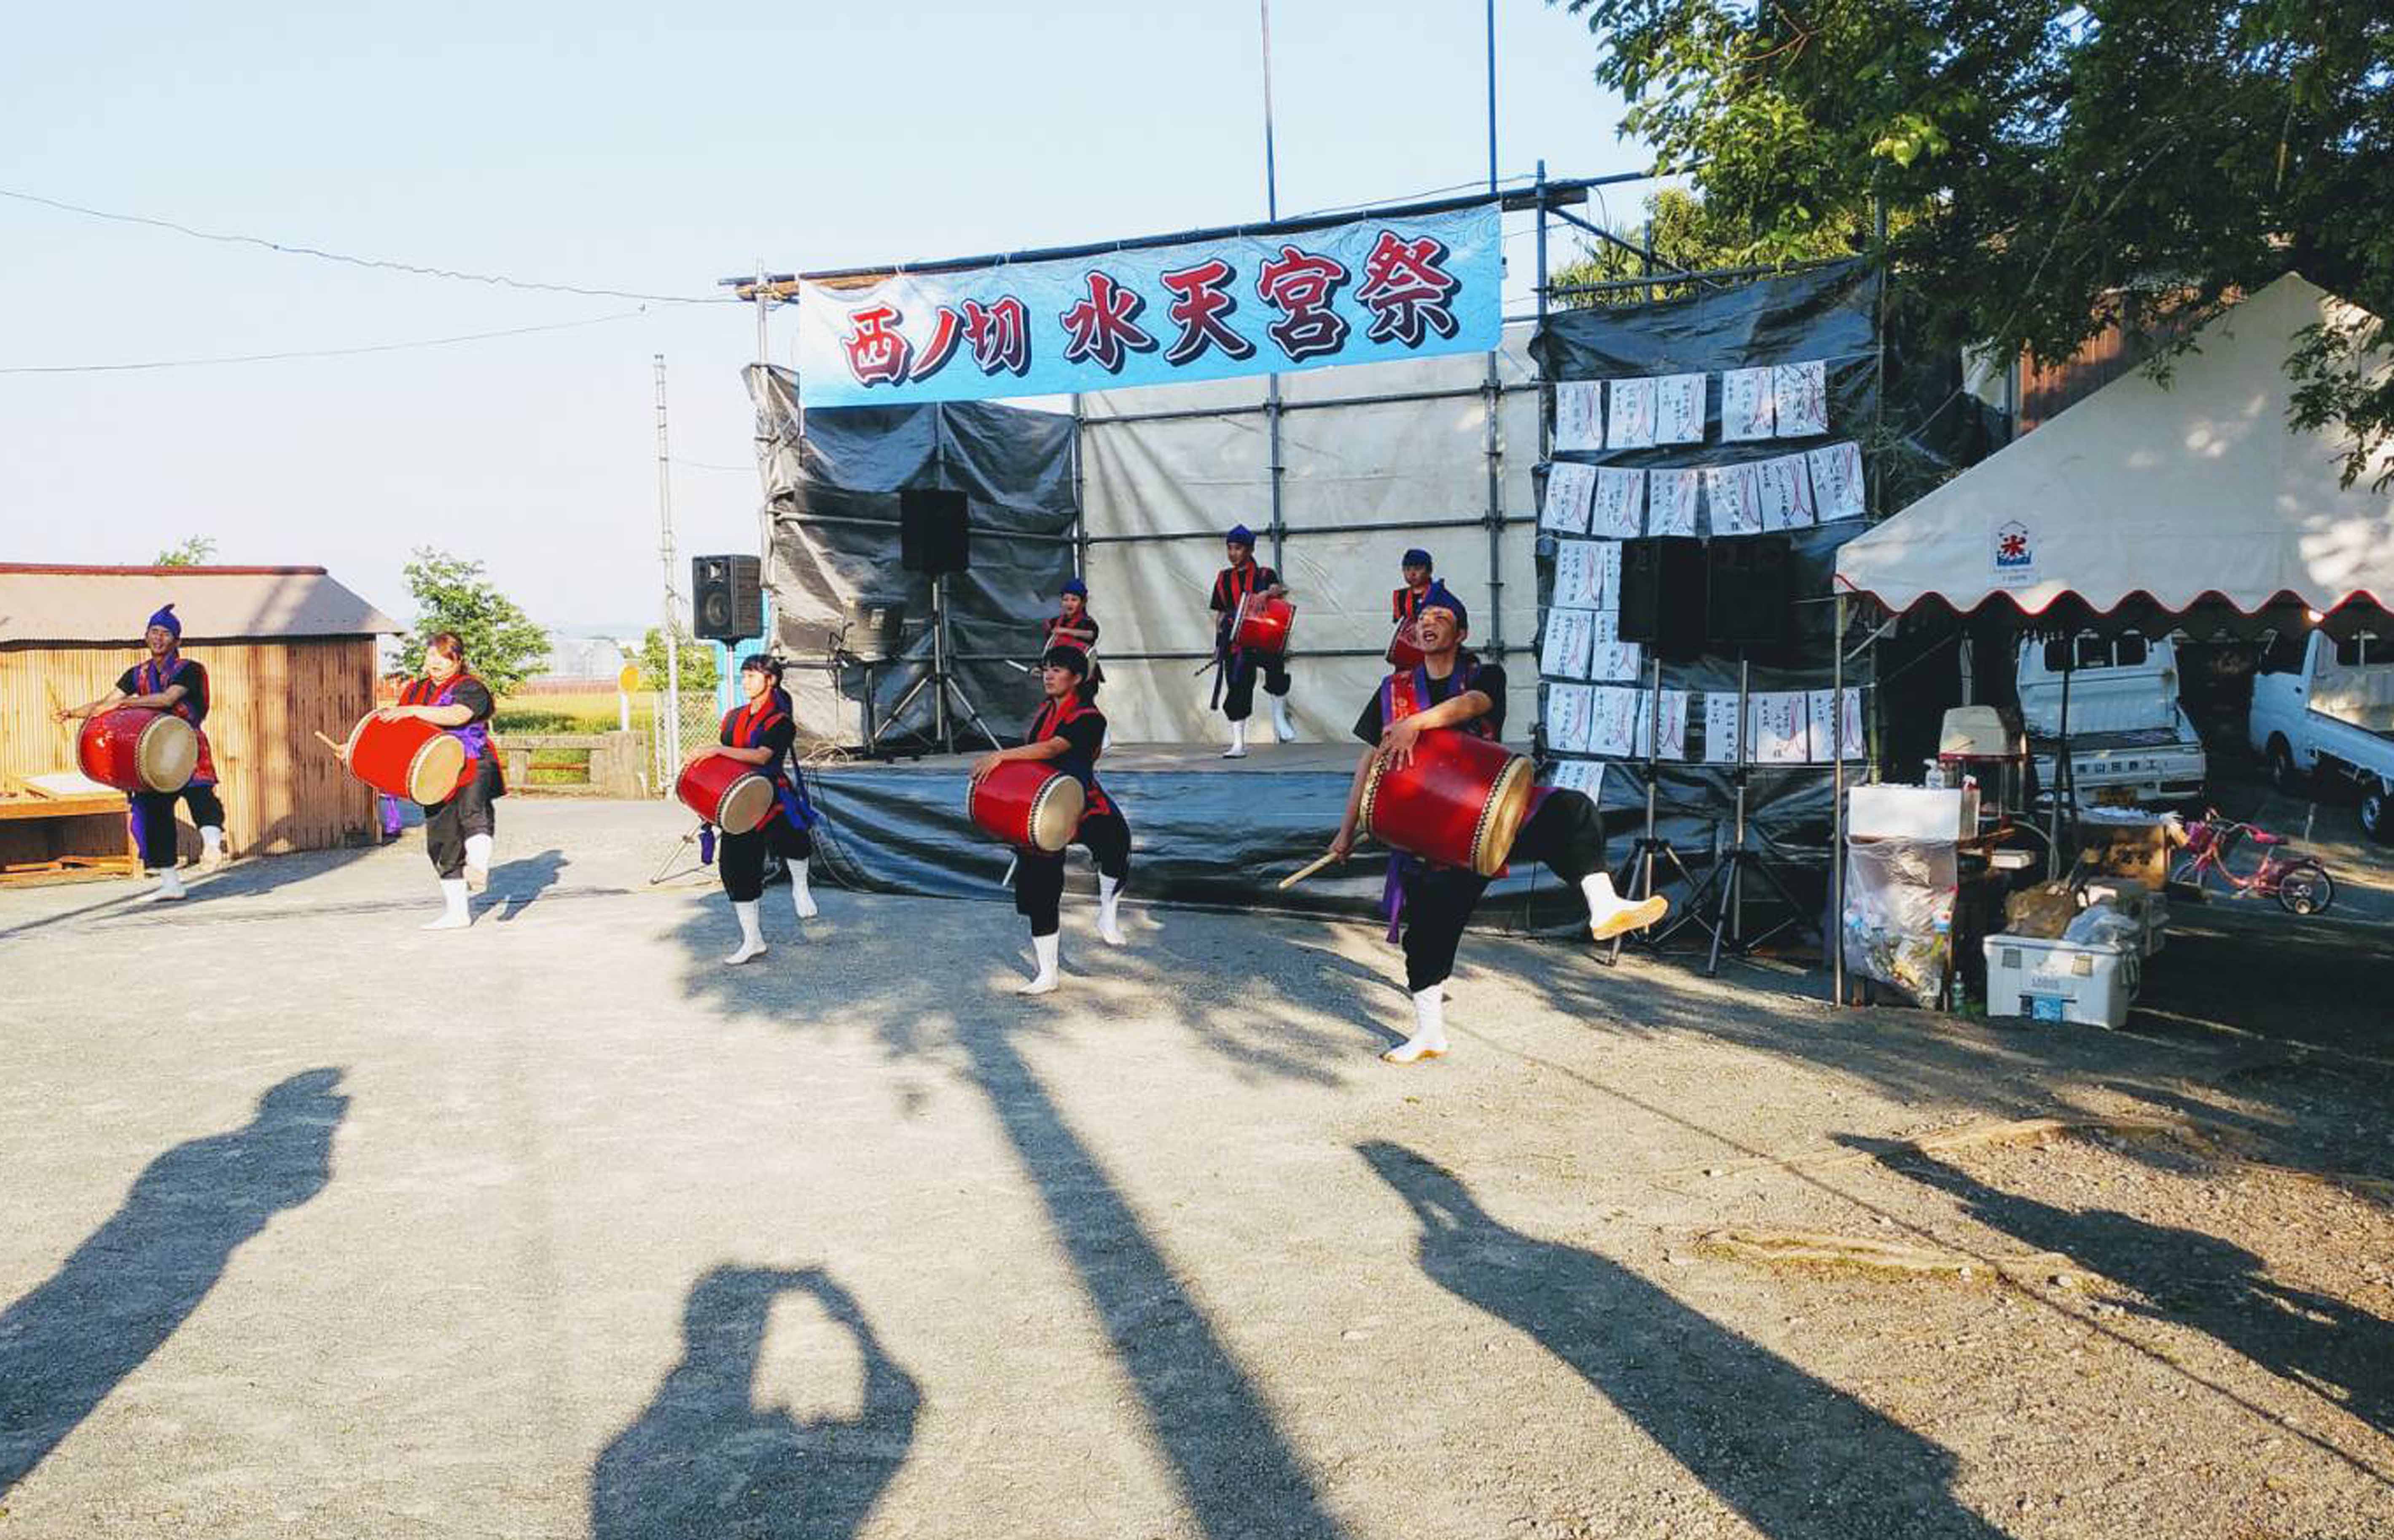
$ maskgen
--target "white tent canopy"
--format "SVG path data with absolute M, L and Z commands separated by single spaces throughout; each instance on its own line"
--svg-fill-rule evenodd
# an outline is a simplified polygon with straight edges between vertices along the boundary
M 2197 335 L 2197 350 L 2179 356 L 2167 388 L 2141 370 L 2124 375 L 1846 546 L 1837 553 L 1837 586 L 1899 612 L 1932 596 L 1963 612 L 2000 597 L 2032 615 L 2072 594 L 2100 613 L 2141 595 L 2167 612 L 2187 611 L 2214 597 L 2250 615 L 2286 597 L 2324 613 L 2358 595 L 2394 608 L 2394 490 L 2370 490 L 2389 464 L 2385 454 L 2348 488 L 2339 484 L 2345 441 L 2339 430 L 2293 431 L 2287 424 L 2291 385 L 2282 368 L 2295 332 L 2351 309 L 2297 275 L 2287 275 L 2210 323 Z

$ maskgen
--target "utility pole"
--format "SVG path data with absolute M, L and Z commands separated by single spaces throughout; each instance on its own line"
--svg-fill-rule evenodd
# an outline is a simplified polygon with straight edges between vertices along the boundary
M 667 678 L 664 720 L 662 735 L 666 757 L 660 782 L 679 773 L 682 757 L 680 738 L 676 551 L 672 515 L 665 364 L 664 354 L 652 354 L 655 391 L 660 557 L 664 581 L 663 598 Z

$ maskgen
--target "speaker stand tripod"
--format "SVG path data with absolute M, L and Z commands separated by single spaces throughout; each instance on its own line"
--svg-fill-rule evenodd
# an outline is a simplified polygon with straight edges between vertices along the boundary
M 901 720 L 908 707 L 927 688 L 932 691 L 933 734 L 943 754 L 955 754 L 955 721 L 950 711 L 951 702 L 995 750 L 1002 746 L 963 691 L 949 667 L 948 611 L 946 598 L 948 573 L 939 573 L 930 577 L 932 653 L 928 667 L 910 685 L 867 741 L 867 753 L 878 748 L 881 736 Z
M 1664 862 L 1691 897 L 1700 890 L 1697 881 L 1670 842 L 1658 834 L 1658 764 L 1661 723 L 1661 658 L 1650 649 L 1650 730 L 1645 783 L 1644 827 L 1615 878 L 1621 896 L 1632 902 L 1641 902 L 1657 892 L 1656 865 Z M 1647 932 L 1613 937 L 1602 956 L 1604 967 L 1616 965 L 1625 943 L 1632 942 L 1657 953 L 1669 937 L 1690 924 L 1709 932 L 1714 930 L 1698 904 L 1691 902 L 1665 925 Z
M 1699 906 L 1718 888 L 1717 910 L 1709 927 L 1713 939 L 1704 975 L 1716 977 L 1724 950 L 1747 956 L 1777 936 L 1803 922 L 1804 910 L 1757 850 L 1748 845 L 1748 783 L 1752 749 L 1749 711 L 1750 692 L 1750 662 L 1743 650 L 1739 651 L 1738 750 L 1732 779 L 1734 812 L 1730 845 L 1719 853 L 1703 888 L 1691 901 L 1691 907 Z M 1786 910 L 1785 916 L 1758 933 L 1747 934 L 1744 921 L 1745 886 L 1751 873 Z

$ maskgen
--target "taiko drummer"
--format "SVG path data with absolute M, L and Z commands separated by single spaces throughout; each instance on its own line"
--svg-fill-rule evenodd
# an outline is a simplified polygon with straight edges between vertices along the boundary
M 167 712 L 191 723 L 197 738 L 197 760 L 187 783 L 179 790 L 130 792 L 132 829 L 145 869 L 158 874 L 158 885 L 146 898 L 152 900 L 180 900 L 186 893 L 179 877 L 175 810 L 178 799 L 187 805 L 203 840 L 201 870 L 213 870 L 224 862 L 224 809 L 216 791 L 217 778 L 203 723 L 211 706 L 209 681 L 204 666 L 179 654 L 181 625 L 170 603 L 151 616 L 144 634 L 149 658 L 124 672 L 108 696 L 55 713 L 57 721 L 90 717 L 128 706 Z
M 1353 849 L 1365 785 L 1376 757 L 1402 770 L 1425 734 L 1447 730 L 1499 740 L 1505 717 L 1506 681 L 1503 668 L 1459 651 L 1468 626 L 1466 607 L 1438 584 L 1414 617 L 1426 662 L 1414 669 L 1392 673 L 1375 692 L 1354 724 L 1355 736 L 1372 746 L 1360 757 L 1344 820 L 1331 849 L 1341 860 Z M 1390 1063 L 1412 1064 L 1446 1052 L 1442 994 L 1463 930 L 1489 879 L 1471 871 L 1400 855 L 1392 856 L 1388 898 L 1392 937 L 1401 931 L 1415 1024 L 1411 1036 L 1381 1056 Z M 1634 905 L 1616 896 L 1604 863 L 1604 836 L 1596 807 L 1584 794 L 1565 788 L 1545 791 L 1511 845 L 1513 860 L 1543 862 L 1566 882 L 1579 886 L 1589 907 L 1591 934 L 1599 940 L 1651 926 L 1667 913 L 1667 902 L 1659 895 Z
M 742 965 L 767 952 L 759 913 L 768 851 L 780 855 L 791 876 L 793 905 L 798 919 L 813 918 L 819 912 L 810 893 L 809 872 L 813 847 L 810 830 L 818 819 L 788 763 L 796 732 L 787 696 L 781 689 L 781 665 L 765 654 L 751 654 L 742 661 L 739 678 L 745 702 L 723 717 L 717 746 L 703 752 L 754 767 L 771 783 L 775 806 L 761 824 L 748 832 L 724 831 L 717 853 L 719 877 L 741 928 L 742 942 L 724 961 L 729 966 Z
M 464 644 L 454 633 L 443 631 L 426 639 L 425 674 L 401 689 L 398 702 L 375 713 L 381 720 L 416 719 L 444 731 L 458 741 L 467 755 L 454 786 L 443 800 L 426 806 L 427 849 L 441 885 L 443 915 L 423 927 L 428 929 L 463 928 L 471 924 L 467 894 L 487 888 L 494 840 L 494 800 L 505 794 L 504 775 L 487 727 L 496 704 L 488 686 L 468 672 Z
M 1225 548 L 1229 564 L 1216 574 L 1208 603 L 1215 618 L 1222 710 L 1230 725 L 1230 743 L 1222 757 L 1235 758 L 1247 756 L 1247 722 L 1252 713 L 1255 687 L 1259 673 L 1271 704 L 1274 734 L 1280 742 L 1293 742 L 1296 735 L 1286 701 L 1293 684 L 1284 655 L 1254 652 L 1240 645 L 1235 626 L 1243 603 L 1256 597 L 1284 598 L 1287 591 L 1277 572 L 1254 560 L 1255 534 L 1241 523 L 1226 533 Z
M 1088 849 L 1098 866 L 1098 933 L 1111 945 L 1125 944 L 1118 921 L 1118 903 L 1129 866 L 1131 835 L 1124 815 L 1098 784 L 1094 769 L 1103 748 L 1107 722 L 1093 702 L 1098 686 L 1089 676 L 1089 655 L 1078 647 L 1059 645 L 1046 652 L 1041 678 L 1046 698 L 1033 719 L 1022 744 L 983 757 L 973 769 L 976 783 L 1006 762 L 1046 763 L 1078 781 L 1084 792 L 1084 811 L 1072 841 Z M 1065 850 L 1019 849 L 1014 878 L 1017 910 L 1030 920 L 1038 972 L 1019 993 L 1042 995 L 1058 988 L 1061 895 L 1065 877 Z

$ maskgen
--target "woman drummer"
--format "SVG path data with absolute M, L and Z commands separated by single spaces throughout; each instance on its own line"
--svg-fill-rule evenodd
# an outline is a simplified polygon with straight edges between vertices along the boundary
M 984 756 L 973 769 L 975 783 L 1009 760 L 1048 763 L 1080 783 L 1085 794 L 1084 814 L 1072 841 L 1088 849 L 1098 866 L 1098 934 L 1109 944 L 1120 946 L 1126 941 L 1118 925 L 1117 905 L 1128 868 L 1131 839 L 1126 821 L 1096 780 L 1095 765 L 1102 751 L 1107 723 L 1094 704 L 1098 683 L 1088 677 L 1091 664 L 1085 650 L 1061 644 L 1049 650 L 1043 662 L 1042 679 L 1046 699 L 1033 718 L 1022 745 Z M 1047 994 L 1058 988 L 1061 895 L 1064 883 L 1064 852 L 1018 851 L 1014 883 L 1017 911 L 1030 920 L 1038 973 L 1017 992 L 1027 995 Z
M 224 809 L 215 789 L 217 780 L 204 724 L 211 704 L 209 679 L 204 666 L 179 654 L 181 625 L 170 603 L 150 616 L 143 639 L 150 657 L 124 672 L 110 694 L 79 706 L 57 710 L 56 720 L 86 718 L 127 706 L 168 712 L 191 723 L 198 740 L 197 762 L 186 785 L 172 792 L 143 791 L 131 794 L 131 823 L 145 869 L 159 874 L 158 886 L 145 898 L 171 902 L 187 896 L 179 875 L 175 807 L 178 799 L 187 805 L 203 839 L 202 871 L 214 870 L 224 861 Z
M 422 928 L 444 930 L 469 927 L 468 893 L 487 888 L 494 839 L 494 800 L 505 794 L 504 776 L 487 728 L 495 704 L 491 689 L 468 672 L 464 645 L 455 633 L 443 631 L 427 638 L 423 675 L 401 689 L 397 703 L 375 713 L 381 720 L 418 719 L 442 730 L 460 742 L 467 756 L 454 788 L 443 801 L 426 807 L 427 850 L 441 885 L 443 914 Z
M 1442 585 L 1434 585 L 1414 620 L 1426 662 L 1418 667 L 1391 674 L 1375 693 L 1354 724 L 1354 734 L 1370 746 L 1359 758 L 1344 820 L 1330 851 L 1342 862 L 1356 843 L 1363 791 L 1375 759 L 1386 758 L 1391 770 L 1406 767 L 1425 732 L 1457 730 L 1493 741 L 1501 737 L 1506 695 L 1504 670 L 1459 650 L 1467 629 L 1467 611 Z M 1463 929 L 1489 880 L 1467 867 L 1441 866 L 1401 853 L 1392 857 L 1388 896 L 1391 939 L 1401 933 L 1416 1023 L 1413 1035 L 1380 1057 L 1393 1064 L 1414 1064 L 1447 1052 L 1443 1018 L 1444 990 Z M 1546 790 L 1514 839 L 1512 859 L 1542 862 L 1564 880 L 1580 888 L 1589 907 L 1591 935 L 1599 941 L 1655 924 L 1668 910 L 1660 894 L 1635 905 L 1618 898 L 1606 870 L 1603 829 L 1594 802 L 1574 789 Z
M 819 911 L 810 894 L 808 867 L 814 849 L 809 831 L 817 817 L 789 769 L 788 757 L 796 734 L 787 694 L 781 690 L 782 665 L 770 656 L 753 653 L 743 660 L 738 674 L 745 704 L 725 714 L 717 747 L 702 751 L 756 767 L 766 774 L 774 787 L 776 805 L 764 823 L 752 832 L 723 834 L 717 854 L 719 878 L 741 928 L 742 943 L 723 960 L 728 967 L 743 965 L 766 952 L 758 908 L 764 885 L 767 851 L 779 855 L 791 875 L 794 910 L 798 919 L 813 918 Z

